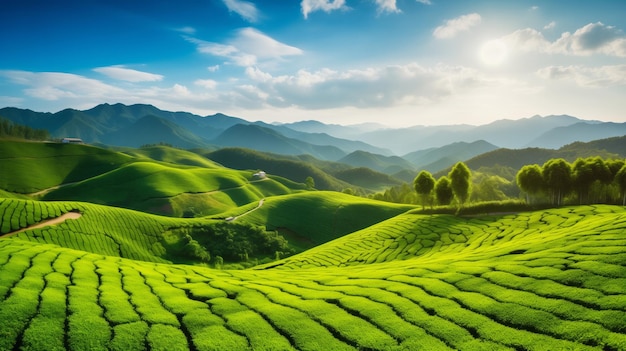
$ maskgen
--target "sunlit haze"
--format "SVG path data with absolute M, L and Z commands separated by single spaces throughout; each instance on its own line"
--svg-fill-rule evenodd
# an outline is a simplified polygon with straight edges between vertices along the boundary
M 566 114 L 585 119 L 626 122 L 626 1 L 567 1 L 361 0 L 244 1 L 240 0 L 172 1 L 159 0 L 107 1 L 46 1 L 3 0 L 0 16 L 0 107 L 11 106 L 52 113 L 66 108 L 87 109 L 102 103 L 151 104 L 161 109 L 208 115 L 219 112 L 253 121 L 289 122 L 313 119 L 328 123 L 343 124 L 375 122 L 393 126 L 458 124 L 485 124 L 498 119 L 515 119 L 539 115 Z

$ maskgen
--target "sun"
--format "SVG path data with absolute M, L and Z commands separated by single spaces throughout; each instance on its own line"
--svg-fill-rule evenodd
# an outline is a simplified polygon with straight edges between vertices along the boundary
M 507 58 L 508 54 L 508 50 L 506 45 L 503 41 L 498 39 L 486 41 L 480 48 L 479 56 L 482 62 L 487 65 L 499 65 L 505 62 Z

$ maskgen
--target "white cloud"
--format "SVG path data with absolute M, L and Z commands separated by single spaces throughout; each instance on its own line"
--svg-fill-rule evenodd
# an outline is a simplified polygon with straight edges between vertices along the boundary
M 0 75 L 6 77 L 16 84 L 26 86 L 24 93 L 29 96 L 44 100 L 53 101 L 68 98 L 94 97 L 103 95 L 116 96 L 120 96 L 124 95 L 124 90 L 104 83 L 100 81 L 73 74 L 56 72 L 39 72 L 17 71 L 0 71 Z
M 298 48 L 281 43 L 259 31 L 252 28 L 244 28 L 239 30 L 233 44 L 242 51 L 253 55 L 259 58 L 277 58 L 287 56 L 299 55 L 304 54 L 302 50 Z
M 349 8 L 345 4 L 345 0 L 301 0 L 301 10 L 305 19 L 309 18 L 307 14 L 320 10 L 328 13 L 335 10 L 344 9 L 344 10 Z
M 510 86 L 510 82 L 488 79 L 475 70 L 467 67 L 439 65 L 430 68 L 412 63 L 405 65 L 397 65 L 373 68 L 339 71 L 324 69 L 316 71 L 301 70 L 292 75 L 273 76 L 256 68 L 247 69 L 247 76 L 255 82 L 255 86 L 266 93 L 268 97 L 263 103 L 276 107 L 285 107 L 294 106 L 305 109 L 325 109 L 346 107 L 369 108 L 389 107 L 405 105 L 419 105 L 435 103 L 450 96 L 460 94 L 469 90 L 493 87 L 500 87 L 504 84 Z
M 432 2 L 429 0 L 416 0 L 417 2 L 427 5 L 432 5 Z
M 136 70 L 127 68 L 122 65 L 116 65 L 114 66 L 102 67 L 94 68 L 93 71 L 103 74 L 111 78 L 131 82 L 146 82 L 161 81 L 164 77 L 161 75 L 155 74 Z
M 543 29 L 546 30 L 552 29 L 556 27 L 556 23 L 555 21 L 551 21 L 551 22 L 544 26 Z
M 194 84 L 201 87 L 208 89 L 214 89 L 216 88 L 218 83 L 214 80 L 208 79 L 199 79 L 195 81 L 194 80 Z
M 392 13 L 399 13 L 402 11 L 401 10 L 397 8 L 396 0 L 375 0 L 375 2 L 378 7 L 378 12 L 381 13 L 385 12 Z
M 240 15 L 241 17 L 250 22 L 256 22 L 259 16 L 258 11 L 254 3 L 246 1 L 236 0 L 223 0 L 224 3 L 230 11 L 234 12 Z
M 586 67 L 577 65 L 563 66 L 551 66 L 543 68 L 537 71 L 537 75 L 542 78 L 552 80 L 567 80 L 574 81 L 578 86 L 595 88 L 619 85 L 626 85 L 626 64 L 624 65 L 611 65 L 596 67 Z
M 578 56 L 587 56 L 595 54 L 603 54 L 609 56 L 626 57 L 626 37 L 622 31 L 612 26 L 607 26 L 600 22 L 588 24 L 572 33 L 568 32 L 563 33 L 556 41 L 552 42 L 546 39 L 540 31 L 528 28 L 517 31 L 503 38 L 509 47 L 525 52 L 536 52 L 552 54 L 560 54 Z
M 225 44 L 209 42 L 187 36 L 186 40 L 196 45 L 199 52 L 212 55 L 226 58 L 236 65 L 245 67 L 255 65 L 259 59 L 264 60 L 282 59 L 284 57 L 304 54 L 301 49 L 282 43 L 253 28 L 244 28 L 237 31 L 235 38 Z
M 535 5 L 533 6 L 531 6 L 530 10 L 535 11 L 539 9 L 539 7 Z
M 476 13 L 471 13 L 446 21 L 444 25 L 438 26 L 433 32 L 434 36 L 439 39 L 447 39 L 455 37 L 459 32 L 466 31 L 475 26 L 481 23 L 482 19 L 480 15 Z

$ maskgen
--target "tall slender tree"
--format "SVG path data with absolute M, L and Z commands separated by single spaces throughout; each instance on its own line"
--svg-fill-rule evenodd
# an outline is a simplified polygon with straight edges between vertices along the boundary
M 432 196 L 432 192 L 435 186 L 435 180 L 431 173 L 427 171 L 423 170 L 416 176 L 413 183 L 415 190 L 422 201 L 422 208 L 424 209 L 426 204 L 431 197 Z
M 560 206 L 565 195 L 571 190 L 572 184 L 572 169 L 570 164 L 562 158 L 557 159 L 550 159 L 542 166 L 542 174 L 547 187 L 550 192 L 553 204 Z
M 450 179 L 446 176 L 441 176 L 437 181 L 435 185 L 435 194 L 438 204 L 443 205 L 449 205 L 451 202 L 454 196 L 451 186 Z
M 520 189 L 527 194 L 527 202 L 530 203 L 531 197 L 540 193 L 545 190 L 546 186 L 542 175 L 542 171 L 538 164 L 531 165 L 527 165 L 522 167 L 516 176 L 516 181 Z
M 589 195 L 591 187 L 595 180 L 594 177 L 594 172 L 591 164 L 588 159 L 578 158 L 572 166 L 572 183 L 573 187 L 578 193 L 579 200 L 579 204 L 589 201 Z
M 617 173 L 615 177 L 615 181 L 617 184 L 619 188 L 620 194 L 622 198 L 622 205 L 626 207 L 626 163 Z
M 452 190 L 459 204 L 459 208 L 463 207 L 469 198 L 471 193 L 471 172 L 469 168 L 462 162 L 457 162 L 453 167 L 448 176 L 450 178 Z

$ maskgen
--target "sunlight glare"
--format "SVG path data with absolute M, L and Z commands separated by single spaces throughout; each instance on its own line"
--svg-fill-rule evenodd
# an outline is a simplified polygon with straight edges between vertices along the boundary
M 507 58 L 508 50 L 504 42 L 498 39 L 488 41 L 483 44 L 480 50 L 480 58 L 482 62 L 488 65 L 499 65 L 503 63 Z

